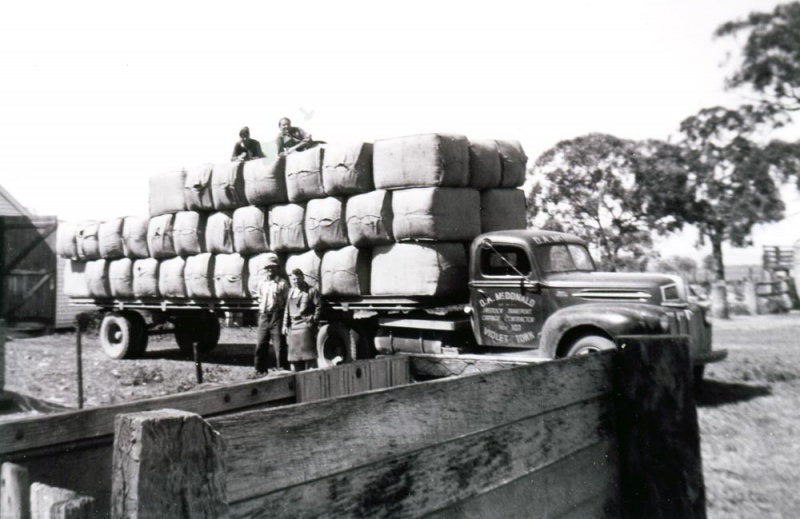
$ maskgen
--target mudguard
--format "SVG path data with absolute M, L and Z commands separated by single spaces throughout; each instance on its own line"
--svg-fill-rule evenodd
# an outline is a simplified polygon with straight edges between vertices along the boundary
M 623 335 L 647 335 L 668 333 L 661 328 L 660 321 L 661 317 L 668 314 L 668 310 L 651 304 L 629 303 L 616 303 L 612 305 L 600 303 L 590 303 L 566 307 L 554 313 L 547 319 L 542 331 L 539 343 L 542 356 L 546 358 L 556 358 L 559 344 L 566 333 L 578 327 L 593 327 L 601 330 L 611 338 Z

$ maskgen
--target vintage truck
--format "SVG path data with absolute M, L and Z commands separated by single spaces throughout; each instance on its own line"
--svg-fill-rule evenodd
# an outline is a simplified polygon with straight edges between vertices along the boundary
M 440 354 L 522 354 L 551 359 L 616 348 L 613 338 L 625 335 L 689 335 L 694 376 L 701 380 L 705 364 L 725 359 L 727 350 L 712 350 L 712 331 L 708 307 L 688 302 L 681 278 L 660 274 L 598 272 L 583 240 L 571 234 L 537 230 L 510 230 L 482 234 L 472 241 L 469 251 L 469 280 L 460 293 L 443 298 L 417 297 L 375 297 L 323 298 L 323 317 L 318 334 L 319 363 L 323 366 L 386 354 L 405 352 Z M 256 313 L 255 300 L 133 299 L 73 299 L 72 305 L 100 307 L 105 313 L 100 334 L 102 348 L 112 358 L 131 358 L 141 355 L 147 346 L 148 326 L 143 313 L 148 312 L 152 323 L 173 322 L 177 345 L 185 352 L 213 350 L 220 337 L 219 316 L 224 312 Z

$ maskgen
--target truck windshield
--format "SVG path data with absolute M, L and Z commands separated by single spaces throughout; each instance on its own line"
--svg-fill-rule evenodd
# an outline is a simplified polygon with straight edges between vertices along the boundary
M 594 271 L 595 269 L 592 259 L 585 247 L 581 245 L 573 244 L 555 244 L 551 245 L 541 245 L 536 248 L 537 260 L 541 268 L 543 273 L 553 273 L 575 271 Z

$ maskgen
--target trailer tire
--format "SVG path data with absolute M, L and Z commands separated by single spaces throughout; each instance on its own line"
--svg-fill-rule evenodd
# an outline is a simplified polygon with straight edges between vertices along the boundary
M 570 347 L 567 353 L 567 358 L 576 355 L 584 355 L 602 351 L 615 350 L 616 346 L 613 341 L 600 335 L 585 335 L 574 342 Z
M 346 362 L 352 362 L 353 358 L 353 352 L 357 344 L 357 334 L 352 330 L 340 323 L 330 323 L 321 326 L 317 335 L 317 365 L 321 368 L 331 367 Z
M 193 356 L 193 347 L 196 342 L 199 354 L 207 353 L 213 350 L 217 346 L 220 336 L 220 322 L 214 314 L 207 316 L 185 316 L 177 317 L 174 322 L 175 330 L 175 339 L 181 352 L 185 355 Z
M 140 313 L 133 311 L 121 312 L 127 318 L 130 323 L 132 331 L 133 346 L 135 349 L 133 353 L 134 357 L 132 358 L 141 358 L 146 351 L 148 343 L 148 331 L 147 324 L 144 317 Z
M 117 360 L 134 358 L 137 353 L 137 346 L 140 340 L 137 334 L 137 327 L 129 318 L 125 313 L 112 312 L 105 315 L 101 324 L 100 333 L 100 340 L 101 346 L 105 354 L 111 358 Z

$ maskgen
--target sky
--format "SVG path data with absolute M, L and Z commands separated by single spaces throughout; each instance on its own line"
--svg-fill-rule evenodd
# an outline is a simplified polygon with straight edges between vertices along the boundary
M 724 90 L 724 79 L 735 63 L 741 40 L 712 38 L 716 26 L 754 11 L 771 11 L 778 2 L 767 0 L 573 0 L 529 2 L 324 2 L 82 2 L 2 2 L 0 19 L 0 184 L 30 210 L 72 221 L 147 214 L 150 175 L 206 163 L 227 162 L 241 126 L 249 126 L 252 137 L 265 142 L 276 136 L 278 119 L 285 115 L 318 138 L 329 142 L 378 139 L 428 132 L 460 133 L 470 138 L 509 138 L 519 140 L 532 160 L 559 141 L 597 131 L 631 139 L 670 138 L 681 120 L 708 106 L 747 103 L 746 95 Z M 794 190 L 786 190 L 789 207 L 783 224 L 757 228 L 756 245 L 789 245 L 800 239 L 800 200 Z M 666 253 L 700 257 L 709 251 L 697 248 L 691 233 L 664 242 Z M 760 263 L 760 248 L 726 251 L 727 263 Z M 789 137 L 800 138 L 800 131 L 792 127 Z

